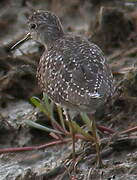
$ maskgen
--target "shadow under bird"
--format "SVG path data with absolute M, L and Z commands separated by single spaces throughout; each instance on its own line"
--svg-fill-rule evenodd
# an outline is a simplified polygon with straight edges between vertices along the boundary
M 31 15 L 28 20 L 29 33 L 23 39 L 13 46 L 12 50 L 13 49 L 20 44 L 29 39 L 32 39 L 39 42 L 44 45 L 45 49 L 44 53 L 40 59 L 39 64 L 37 69 L 37 73 L 38 83 L 43 92 L 47 94 L 49 98 L 57 104 L 61 106 L 65 109 L 67 121 L 70 119 L 66 110 L 68 109 L 73 112 L 87 112 L 93 114 L 97 108 L 101 104 L 105 102 L 108 98 L 112 96 L 114 92 L 114 88 L 113 77 L 102 51 L 97 45 L 91 42 L 85 37 L 72 33 L 68 33 L 64 32 L 63 28 L 59 19 L 54 13 L 46 11 L 38 10 Z M 100 155 L 99 146 L 96 135 L 96 129 L 95 127 L 93 133 L 95 140 L 97 155 L 97 163 L 101 166 L 102 164 Z M 75 150 L 74 143 L 73 143 L 73 154 Z M 94 119 L 92 123 L 95 125 Z M 74 142 L 74 136 L 72 136 Z

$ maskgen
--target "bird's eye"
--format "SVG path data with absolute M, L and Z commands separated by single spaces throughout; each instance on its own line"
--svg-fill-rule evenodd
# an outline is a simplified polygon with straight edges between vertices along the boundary
M 30 24 L 30 29 L 34 29 L 33 30 L 37 28 L 37 25 L 33 23 L 34 24 Z

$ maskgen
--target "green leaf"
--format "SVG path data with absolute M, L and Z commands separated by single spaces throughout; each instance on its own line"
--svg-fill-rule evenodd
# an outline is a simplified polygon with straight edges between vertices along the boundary
M 58 113 L 61 125 L 63 128 L 64 129 L 66 129 L 65 126 L 63 115 L 62 108 L 59 106 L 57 106 Z
M 30 100 L 32 103 L 33 104 L 38 108 L 39 108 L 40 112 L 41 111 L 48 116 L 49 116 L 49 113 L 45 107 L 42 103 L 40 99 L 36 97 L 32 97 L 31 99 L 30 97 Z
M 92 126 L 92 122 L 89 118 L 87 114 L 82 112 L 81 115 L 83 121 L 87 126 L 90 130 Z
M 63 133 L 54 129 L 50 128 L 44 126 L 34 122 L 30 120 L 26 120 L 26 122 L 25 120 L 26 124 L 32 127 L 42 130 L 47 132 L 51 132 L 59 134 L 61 134 Z
M 90 134 L 86 132 L 74 121 L 70 121 L 68 122 L 69 126 L 71 126 L 75 132 L 81 134 L 88 139 L 93 140 L 93 138 Z

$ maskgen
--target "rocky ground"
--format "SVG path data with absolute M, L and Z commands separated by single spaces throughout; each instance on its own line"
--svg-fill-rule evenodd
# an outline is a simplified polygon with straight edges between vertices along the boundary
M 33 0 L 3 0 L 0 4 L 0 180 L 46 180 L 50 179 L 61 180 L 73 179 L 86 180 L 137 180 L 137 62 L 137 0 L 126 0 L 122 1 L 118 0 L 86 0 L 46 0 L 48 1 L 41 0 L 37 1 Z M 102 146 L 102 150 L 101 154 L 105 168 L 98 169 L 95 165 L 95 157 L 96 155 L 93 143 L 81 139 L 78 134 L 76 145 L 76 150 L 77 160 L 76 173 L 73 173 L 71 163 L 71 141 L 68 135 L 63 136 L 64 141 L 60 141 L 55 134 L 48 133 L 30 126 L 28 122 L 32 121 L 51 127 L 49 118 L 32 105 L 30 98 L 34 95 L 42 100 L 42 94 L 37 85 L 37 81 L 35 77 L 37 64 L 44 48 L 39 44 L 29 40 L 13 52 L 10 48 L 27 33 L 27 29 L 26 20 L 30 13 L 34 9 L 53 10 L 60 18 L 66 31 L 70 31 L 77 32 L 84 35 L 103 49 L 112 70 L 116 83 L 117 88 L 114 97 L 103 106 L 98 109 L 95 115 L 98 129 L 102 129 L 102 126 L 111 128 L 112 132 L 98 130 L 98 132 Z M 57 109 L 54 107 L 54 112 L 57 122 L 58 120 Z M 23 150 L 22 147 L 28 147 Z M 79 115 L 76 120 L 80 119 Z

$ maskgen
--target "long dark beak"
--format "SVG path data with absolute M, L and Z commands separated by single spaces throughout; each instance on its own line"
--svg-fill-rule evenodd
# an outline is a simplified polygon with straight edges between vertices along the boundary
M 22 44 L 26 41 L 31 39 L 31 34 L 29 33 L 27 33 L 25 37 L 16 43 L 16 44 L 11 47 L 11 50 L 13 50 Z

